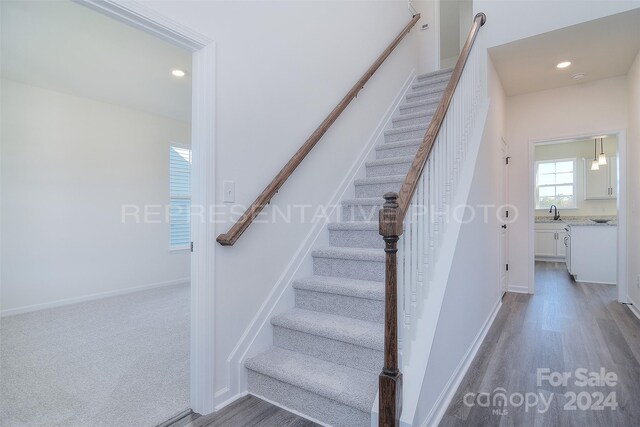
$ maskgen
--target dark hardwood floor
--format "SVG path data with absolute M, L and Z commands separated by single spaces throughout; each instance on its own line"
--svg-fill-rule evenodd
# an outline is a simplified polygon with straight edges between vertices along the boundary
M 536 263 L 536 295 L 507 293 L 503 306 L 446 413 L 440 425 L 445 426 L 640 426 L 640 322 L 627 307 L 616 302 L 616 287 L 611 285 L 573 283 L 562 263 Z M 603 369 L 618 376 L 616 382 L 610 377 L 607 385 L 575 383 L 582 379 L 575 371 L 581 368 L 594 373 Z M 566 382 L 538 381 L 538 368 L 547 368 L 552 372 L 571 373 Z M 500 391 L 513 400 L 502 407 L 500 399 L 493 399 Z M 531 406 L 519 405 L 521 399 L 515 393 L 530 399 Z M 613 398 L 617 399 L 618 409 L 612 410 Z M 487 394 L 480 397 L 479 393 L 489 393 L 491 401 L 487 406 Z
M 185 415 L 184 417 L 167 425 L 167 427 L 279 427 L 319 427 L 318 425 L 278 407 L 253 396 L 246 396 L 228 406 L 216 413 L 206 416 L 201 416 L 193 413 Z

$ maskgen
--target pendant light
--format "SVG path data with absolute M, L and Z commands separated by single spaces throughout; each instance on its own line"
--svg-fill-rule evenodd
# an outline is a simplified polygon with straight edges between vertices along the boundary
M 597 157 L 597 139 L 594 139 L 594 160 L 592 161 L 591 168 L 592 171 L 599 170 L 599 163 Z
M 598 158 L 598 164 L 601 165 L 606 165 L 607 163 L 607 159 L 605 153 L 604 155 L 603 146 L 603 138 L 600 138 L 601 152 Z

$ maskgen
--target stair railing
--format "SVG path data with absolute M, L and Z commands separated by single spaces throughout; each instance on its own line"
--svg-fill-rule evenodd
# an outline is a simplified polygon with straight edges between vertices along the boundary
M 379 213 L 379 233 L 384 237 L 386 257 L 385 284 L 384 366 L 379 378 L 379 426 L 398 426 L 402 408 L 402 375 L 399 364 L 406 365 L 409 360 L 399 360 L 408 350 L 412 340 L 417 318 L 421 315 L 421 307 L 438 253 L 448 213 L 478 107 L 486 91 L 486 61 L 480 50 L 471 51 L 480 28 L 486 21 L 486 16 L 480 12 L 474 18 L 472 27 L 443 95 L 405 179 L 399 193 L 392 192 L 384 195 L 385 202 Z
M 394 39 L 344 97 L 336 106 L 293 156 L 238 220 L 234 224 L 227 233 L 221 234 L 216 238 L 217 242 L 224 246 L 232 246 L 246 230 L 263 209 L 267 205 L 290 176 L 346 108 L 375 73 L 408 33 L 420 18 L 420 14 L 415 14 L 410 21 Z

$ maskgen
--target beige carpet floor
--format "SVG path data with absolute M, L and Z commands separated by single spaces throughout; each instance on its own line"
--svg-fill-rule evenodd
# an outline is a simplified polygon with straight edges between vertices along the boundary
M 146 291 L 30 313 L 2 318 L 0 322 L 0 426 L 154 426 L 189 407 L 189 286 L 183 285 Z

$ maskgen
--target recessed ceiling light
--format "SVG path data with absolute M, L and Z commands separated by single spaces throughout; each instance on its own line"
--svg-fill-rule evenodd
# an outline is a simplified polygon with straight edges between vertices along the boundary
M 565 61 L 557 64 L 557 68 L 562 69 L 569 67 L 571 64 L 571 62 L 569 61 Z
M 577 73 L 572 76 L 573 79 L 576 80 L 580 80 L 586 77 L 586 73 L 584 73 L 580 72 L 582 73 Z
M 175 69 L 171 71 L 171 74 L 175 77 L 183 77 L 186 75 L 185 71 L 184 71 L 180 69 Z

